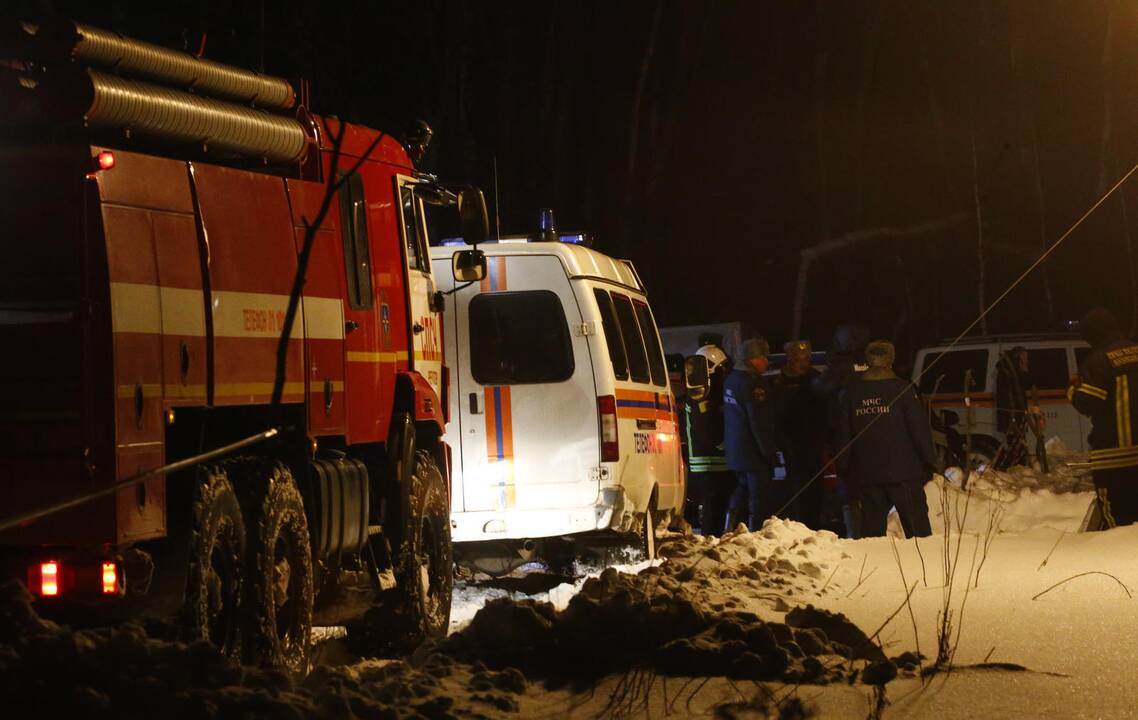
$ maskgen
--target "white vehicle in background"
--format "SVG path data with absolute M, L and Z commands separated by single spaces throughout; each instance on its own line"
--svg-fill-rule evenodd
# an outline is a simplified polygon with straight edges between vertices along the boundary
M 1090 430 L 1089 420 L 1079 415 L 1070 404 L 1066 394 L 1071 378 L 1077 374 L 1080 362 L 1091 349 L 1075 335 L 1004 335 L 965 339 L 950 350 L 947 345 L 922 349 L 917 353 L 912 377 L 935 410 L 954 413 L 959 423 L 958 432 L 964 434 L 970 405 L 971 417 L 972 454 L 981 463 L 990 462 L 1005 437 L 996 430 L 996 394 L 997 370 L 1000 354 L 1022 345 L 1028 352 L 1030 373 L 1038 391 L 1038 400 L 1047 420 L 1046 435 L 1059 437 L 1070 450 L 1086 451 L 1086 437 Z M 964 383 L 966 371 L 971 371 L 974 385 L 966 390 Z M 922 370 L 932 367 L 922 378 Z
M 677 416 L 659 336 L 642 283 L 631 264 L 578 245 L 584 235 L 561 236 L 563 242 L 530 242 L 525 238 L 506 238 L 478 246 L 486 255 L 487 275 L 480 283 L 455 284 L 450 266 L 457 247 L 432 247 L 431 258 L 445 296 L 444 361 L 452 385 L 450 414 L 445 439 L 456 452 L 452 469 L 452 534 L 457 554 L 482 570 L 493 564 L 503 572 L 538 553 L 550 557 L 572 546 L 639 533 L 646 553 L 655 555 L 655 529 L 681 517 L 684 499 L 684 474 L 677 428 Z
M 721 348 L 735 361 L 741 357 L 741 346 L 744 341 L 759 335 L 749 323 L 741 322 L 725 322 L 660 328 L 660 333 L 666 354 L 679 354 L 685 358 L 694 355 L 701 346 L 700 337 L 706 335 L 718 335 L 721 339 Z

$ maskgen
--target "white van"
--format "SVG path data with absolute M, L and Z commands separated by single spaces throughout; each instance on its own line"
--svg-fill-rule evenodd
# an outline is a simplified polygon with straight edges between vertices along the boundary
M 653 530 L 683 513 L 684 474 L 677 432 L 677 416 L 658 332 L 641 282 L 631 264 L 569 242 L 529 242 L 524 238 L 504 238 L 478 247 L 486 254 L 487 274 L 481 282 L 455 285 L 450 265 L 457 247 L 432 247 L 431 256 L 445 299 L 444 360 L 452 384 L 450 413 L 445 440 L 456 452 L 452 470 L 452 537 L 457 544 L 484 541 L 529 541 L 583 534 L 643 532 L 646 549 L 654 554 L 655 532 L 644 532 L 646 514 L 651 512 Z
M 1047 418 L 1046 436 L 1057 436 L 1073 451 L 1085 451 L 1090 420 L 1079 415 L 1069 403 L 1066 392 L 1072 377 L 1077 375 L 1079 364 L 1090 351 L 1086 343 L 1074 335 L 1004 335 L 965 339 L 948 351 L 947 345 L 922 349 L 916 355 L 912 377 L 935 410 L 952 410 L 959 416 L 962 434 L 968 409 L 964 402 L 967 395 L 972 411 L 972 453 L 990 461 L 1003 439 L 1003 434 L 997 432 L 995 403 L 997 370 L 1000 354 L 1020 345 L 1028 351 L 1030 372 L 1038 390 L 1039 403 Z M 974 385 L 966 394 L 963 379 L 970 369 Z M 923 370 L 930 367 L 930 371 L 920 377 Z M 931 366 L 943 354 L 943 359 Z

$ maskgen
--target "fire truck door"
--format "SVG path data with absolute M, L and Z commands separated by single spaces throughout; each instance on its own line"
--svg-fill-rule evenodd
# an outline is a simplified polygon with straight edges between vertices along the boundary
M 377 310 L 382 316 L 387 314 L 386 304 L 377 308 L 373 283 L 374 274 L 369 241 L 366 201 L 362 177 L 355 173 L 339 190 L 340 223 L 346 273 L 346 302 L 344 306 L 346 375 L 347 435 L 349 443 L 382 441 L 386 432 L 385 413 L 379 411 L 383 404 L 384 373 L 390 373 L 395 361 L 390 329 L 385 316 L 377 324 Z
M 416 183 L 414 179 L 406 176 L 396 176 L 396 182 L 401 230 L 407 267 L 408 313 L 412 351 L 409 355 L 408 362 L 409 367 L 419 372 L 435 390 L 442 402 L 448 401 L 443 396 L 441 385 L 442 367 L 441 318 L 431 307 L 431 299 L 437 288 L 431 273 L 424 208 L 414 189 Z

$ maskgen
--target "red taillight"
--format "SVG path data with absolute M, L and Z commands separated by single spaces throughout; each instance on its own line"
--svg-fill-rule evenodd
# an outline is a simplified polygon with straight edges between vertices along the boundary
M 102 565 L 102 590 L 103 594 L 116 594 L 118 589 L 117 572 L 117 568 L 115 562 L 104 562 Z
M 40 594 L 43 596 L 57 596 L 59 593 L 59 564 L 55 562 L 45 562 L 40 564 Z
M 599 396 L 598 402 L 601 442 L 601 462 L 615 462 L 619 460 L 619 438 L 615 396 Z
M 99 170 L 111 170 L 115 165 L 115 155 L 110 151 L 100 151 L 96 157 L 96 164 Z

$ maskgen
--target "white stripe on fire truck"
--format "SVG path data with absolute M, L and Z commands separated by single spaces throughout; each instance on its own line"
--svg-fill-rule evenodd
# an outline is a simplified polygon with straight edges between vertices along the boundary
M 205 328 L 201 291 L 144 284 L 113 282 L 111 286 L 114 331 L 121 333 L 136 333 L 165 334 L 195 337 L 205 337 Z M 289 299 L 288 295 L 218 290 L 212 293 L 214 337 L 249 338 L 276 338 L 280 336 Z M 305 297 L 303 301 L 303 314 L 307 327 L 307 337 L 311 339 L 342 339 L 344 335 L 342 302 L 339 298 Z M 292 337 L 299 337 L 299 315 L 292 329 Z

